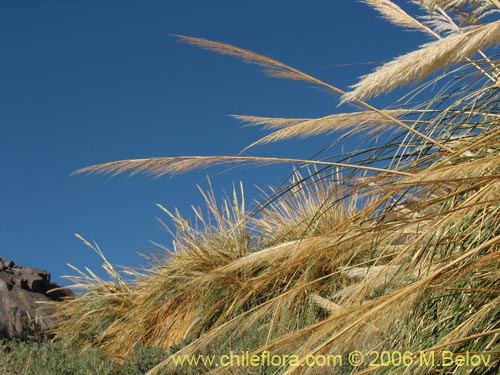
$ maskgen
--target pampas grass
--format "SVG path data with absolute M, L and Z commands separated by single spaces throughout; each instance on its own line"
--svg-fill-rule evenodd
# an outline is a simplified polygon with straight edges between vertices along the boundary
M 500 20 L 481 26 L 475 27 L 465 33 L 453 34 L 443 39 L 423 45 L 420 49 L 402 56 L 378 68 L 375 72 L 365 76 L 362 80 L 352 87 L 354 90 L 343 95 L 342 101 L 347 102 L 355 100 L 365 100 L 393 90 L 406 84 L 418 82 L 437 71 L 445 69 L 457 63 L 465 61 L 466 58 L 471 57 L 479 51 L 492 45 L 500 43 Z
M 263 125 L 265 129 L 271 129 L 276 131 L 262 138 L 246 147 L 244 151 L 252 147 L 263 144 L 286 140 L 297 137 L 303 138 L 343 131 L 352 128 L 354 128 L 350 135 L 356 132 L 367 131 L 372 125 L 377 127 L 372 132 L 382 131 L 390 127 L 395 125 L 391 118 L 397 119 L 412 111 L 398 110 L 386 110 L 380 114 L 372 111 L 341 113 L 314 119 L 295 119 L 267 118 L 252 116 L 233 115 L 233 117 L 250 125 Z
M 461 6 L 460 15 L 469 14 L 470 24 L 460 24 L 459 30 L 444 37 L 428 31 L 431 23 L 422 23 L 390 1 L 365 1 L 394 23 L 443 38 L 383 66 L 357 84 L 351 94 L 275 60 L 232 46 L 197 38 L 180 37 L 184 41 L 263 66 L 271 75 L 314 83 L 327 88 L 362 107 L 362 111 L 333 114 L 319 118 L 274 118 L 250 116 L 235 116 L 250 126 L 260 126 L 272 132 L 248 146 L 319 135 L 326 138 L 333 132 L 340 141 L 356 134 L 368 137 L 363 147 L 332 154 L 328 146 L 309 160 L 250 156 L 188 156 L 116 161 L 83 168 L 77 173 L 147 173 L 157 176 L 230 163 L 293 163 L 296 167 L 287 184 L 265 190 L 265 196 L 248 209 L 242 185 L 219 203 L 213 191 L 203 192 L 208 212 L 195 207 L 192 220 L 159 206 L 174 225 L 172 247 L 160 245 L 157 255 L 151 257 L 150 269 L 132 273 L 132 280 L 128 282 L 104 259 L 104 266 L 111 276 L 110 282 L 98 278 L 89 269 L 73 280 L 86 292 L 58 305 L 60 324 L 55 330 L 56 338 L 71 340 L 80 345 L 99 346 L 118 362 L 127 358 L 141 345 L 161 346 L 169 356 L 147 374 L 177 371 L 174 360 L 180 356 L 235 351 L 297 355 L 299 364 L 266 369 L 276 374 L 323 373 L 325 369 L 305 366 L 308 357 L 336 353 L 343 355 L 355 350 L 368 356 L 371 351 L 412 352 L 415 359 L 420 353 L 469 352 L 493 355 L 489 367 L 444 366 L 439 360 L 423 367 L 415 361 L 407 366 L 352 367 L 347 364 L 334 371 L 356 374 L 496 373 L 500 365 L 500 270 L 500 170 L 499 91 L 492 79 L 500 74 L 496 60 L 481 57 L 471 62 L 475 53 L 499 42 L 500 20 L 478 25 L 476 15 L 495 10 L 497 1 L 422 1 L 430 17 L 445 17 L 459 25 L 454 12 Z M 363 100 L 420 80 L 454 64 L 461 64 L 450 73 L 437 76 L 407 94 L 395 107 L 378 109 Z M 255 367 L 198 367 L 199 373 L 255 373 Z M 105 259 L 98 246 L 84 242 Z
M 381 168 L 352 164 L 326 161 L 282 158 L 243 156 L 186 156 L 182 157 L 169 157 L 142 159 L 124 160 L 112 162 L 86 167 L 76 171 L 75 174 L 88 173 L 102 173 L 116 175 L 129 171 L 133 174 L 144 173 L 158 177 L 168 174 L 174 174 L 207 167 L 218 165 L 241 163 L 256 163 L 267 164 L 296 163 L 306 165 L 315 165 L 332 166 L 375 171 L 398 175 L 410 175 L 410 173 L 393 170 L 386 170 Z
M 439 34 L 437 33 L 415 18 L 411 16 L 395 3 L 389 0 L 363 0 L 363 2 L 374 8 L 376 10 L 387 20 L 395 25 L 406 29 L 422 31 L 434 37 L 439 38 Z

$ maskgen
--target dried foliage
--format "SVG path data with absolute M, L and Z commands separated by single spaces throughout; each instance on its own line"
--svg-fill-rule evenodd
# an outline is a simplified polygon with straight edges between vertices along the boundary
M 354 90 L 344 95 L 342 99 L 345 103 L 356 99 L 360 100 L 367 99 L 389 92 L 399 87 L 412 83 L 418 82 L 438 71 L 448 68 L 456 63 L 463 62 L 485 48 L 500 43 L 500 20 L 480 26 L 475 27 L 462 33 L 453 34 L 437 41 L 425 44 L 418 49 L 389 62 L 363 78 L 362 80 L 352 87 Z
M 457 353 L 471 352 L 494 356 L 489 367 L 444 366 L 438 360 L 429 366 L 347 367 L 345 373 L 425 374 L 429 373 L 492 374 L 500 367 L 500 153 L 498 62 L 485 56 L 486 50 L 500 41 L 500 20 L 479 24 L 477 20 L 496 16 L 500 4 L 496 1 L 418 1 L 428 13 L 423 22 L 389 0 L 364 0 L 394 24 L 425 32 L 438 40 L 393 61 L 364 78 L 350 94 L 277 61 L 231 46 L 196 38 L 180 37 L 186 42 L 240 58 L 265 67 L 270 74 L 322 85 L 361 105 L 366 111 L 335 114 L 314 119 L 293 119 L 235 116 L 246 123 L 273 131 L 248 147 L 293 138 L 339 133 L 342 138 L 370 134 L 365 146 L 331 156 L 327 147 L 310 160 L 248 156 L 174 157 L 118 161 L 85 168 L 79 172 L 164 174 L 229 163 L 294 163 L 298 167 L 287 185 L 273 189 L 248 212 L 242 188 L 218 205 L 213 193 L 204 193 L 209 213 L 195 208 L 193 222 L 162 208 L 176 226 L 174 246 L 150 261 L 152 266 L 127 284 L 107 261 L 104 264 L 114 281 L 102 281 L 89 270 L 74 280 L 87 292 L 58 306 L 60 323 L 55 336 L 101 347 L 117 359 L 126 358 L 141 344 L 161 346 L 175 355 L 242 350 L 299 355 L 300 365 L 273 369 L 273 373 L 293 374 L 321 371 L 301 364 L 311 355 L 377 350 L 407 351 L 428 353 L 448 350 Z M 401 108 L 377 109 L 362 100 L 426 78 L 457 63 L 451 74 L 436 76 L 399 100 Z M 199 368 L 200 373 L 252 373 L 253 368 Z M 147 374 L 154 374 L 173 368 L 172 355 Z M 86 243 L 103 256 L 97 246 Z M 455 29 L 442 27 L 444 21 Z

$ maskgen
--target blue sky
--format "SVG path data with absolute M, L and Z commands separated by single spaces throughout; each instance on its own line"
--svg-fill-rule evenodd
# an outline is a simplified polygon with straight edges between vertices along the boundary
M 355 83 L 357 77 L 371 70 L 373 66 L 360 65 L 341 67 L 333 65 L 386 60 L 410 50 L 425 40 L 420 34 L 401 31 L 382 21 L 374 11 L 358 1 L 345 0 L 161 1 L 59 0 L 0 0 L 0 64 L 2 75 L 0 83 L 0 151 L 3 167 L 0 189 L 0 255 L 17 263 L 49 270 L 55 281 L 65 283 L 60 276 L 73 273 L 65 264 L 99 270 L 101 260 L 74 237 L 76 232 L 99 244 L 112 263 L 137 267 L 146 263 L 136 253 L 142 249 L 153 249 L 150 240 L 169 245 L 171 240 L 156 221 L 156 217 L 167 219 L 154 204 L 159 203 L 170 209 L 177 207 L 188 216 L 191 204 L 199 205 L 202 201 L 196 185 L 206 186 L 206 176 L 210 175 L 217 196 L 231 190 L 232 182 L 242 180 L 248 190 L 249 200 L 257 197 L 253 185 L 265 186 L 280 183 L 291 170 L 291 166 L 250 168 L 225 170 L 218 168 L 158 179 L 143 176 L 110 178 L 92 175 L 71 176 L 71 172 L 84 166 L 113 160 L 159 156 L 198 155 L 233 155 L 265 133 L 242 126 L 227 114 L 244 114 L 277 117 L 313 117 L 349 110 L 338 106 L 337 97 L 304 83 L 268 78 L 257 67 L 176 41 L 170 34 L 185 34 L 228 43 L 272 57 L 343 88 Z M 311 140 L 292 142 L 257 148 L 250 152 L 254 155 L 306 157 L 335 138 L 319 137 Z

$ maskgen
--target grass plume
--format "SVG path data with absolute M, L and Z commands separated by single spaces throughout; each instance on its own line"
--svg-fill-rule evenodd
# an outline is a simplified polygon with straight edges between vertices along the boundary
M 423 45 L 420 49 L 402 56 L 384 65 L 365 77 L 351 88 L 355 89 L 343 95 L 342 101 L 346 103 L 355 99 L 364 100 L 389 92 L 399 87 L 420 81 L 437 71 L 445 69 L 472 56 L 482 49 L 489 47 L 500 42 L 500 21 L 496 21 L 481 26 L 475 27 L 465 33 L 453 34 L 443 39 Z
M 292 163 L 297 167 L 286 184 L 268 189 L 266 195 L 249 209 L 241 186 L 219 203 L 213 191 L 202 192 L 208 209 L 193 208 L 193 220 L 159 206 L 174 225 L 172 247 L 160 245 L 158 255 L 150 259 L 151 267 L 127 282 L 104 260 L 113 281 L 104 282 L 89 270 L 74 280 L 87 292 L 59 305 L 61 322 L 55 336 L 90 346 L 99 346 L 119 362 L 128 359 L 141 344 L 162 347 L 169 355 L 147 373 L 175 373 L 175 356 L 228 352 L 228 350 L 297 355 L 299 365 L 263 369 L 275 374 L 299 374 L 325 370 L 301 365 L 310 357 L 357 350 L 367 355 L 372 350 L 410 351 L 414 353 L 448 350 L 457 353 L 471 352 L 492 355 L 489 367 L 469 369 L 455 364 L 447 368 L 439 361 L 423 368 L 414 363 L 406 367 L 344 367 L 338 370 L 354 374 L 455 373 L 494 374 L 500 367 L 500 202 L 500 133 L 499 128 L 500 104 L 497 80 L 500 70 L 494 58 L 483 57 L 482 53 L 500 41 L 500 21 L 478 24 L 479 16 L 496 9 L 497 1 L 425 1 L 419 2 L 437 22 L 451 22 L 459 28 L 443 35 L 402 10 L 394 2 L 365 0 L 394 24 L 428 33 L 439 39 L 391 62 L 361 80 L 350 94 L 277 61 L 236 47 L 199 38 L 179 37 L 186 42 L 259 65 L 274 76 L 300 80 L 326 87 L 364 108 L 356 112 L 335 113 L 317 118 L 275 118 L 251 116 L 234 116 L 252 126 L 261 126 L 270 133 L 247 147 L 299 137 L 322 136 L 326 147 L 309 159 L 247 156 L 184 156 L 117 161 L 84 168 L 76 173 L 147 173 L 155 176 L 232 163 Z M 451 72 L 433 77 L 408 93 L 392 108 L 375 109 L 366 99 L 424 79 L 457 63 Z M 330 136 L 334 132 L 337 140 L 363 134 L 366 143 L 352 150 L 332 151 Z M 198 366 L 198 373 L 252 373 L 253 368 Z M 99 247 L 84 242 L 104 258 Z

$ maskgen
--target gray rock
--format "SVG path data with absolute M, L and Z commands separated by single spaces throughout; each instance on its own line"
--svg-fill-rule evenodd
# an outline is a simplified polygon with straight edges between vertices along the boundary
M 49 294 L 49 290 L 60 287 L 50 281 L 50 272 L 34 268 L 18 266 L 12 261 L 0 258 L 0 339 L 11 339 L 15 338 L 26 339 L 36 333 L 44 333 L 54 326 L 55 320 L 51 315 L 55 312 L 47 302 L 59 300 L 73 294 L 69 289 L 58 290 Z

